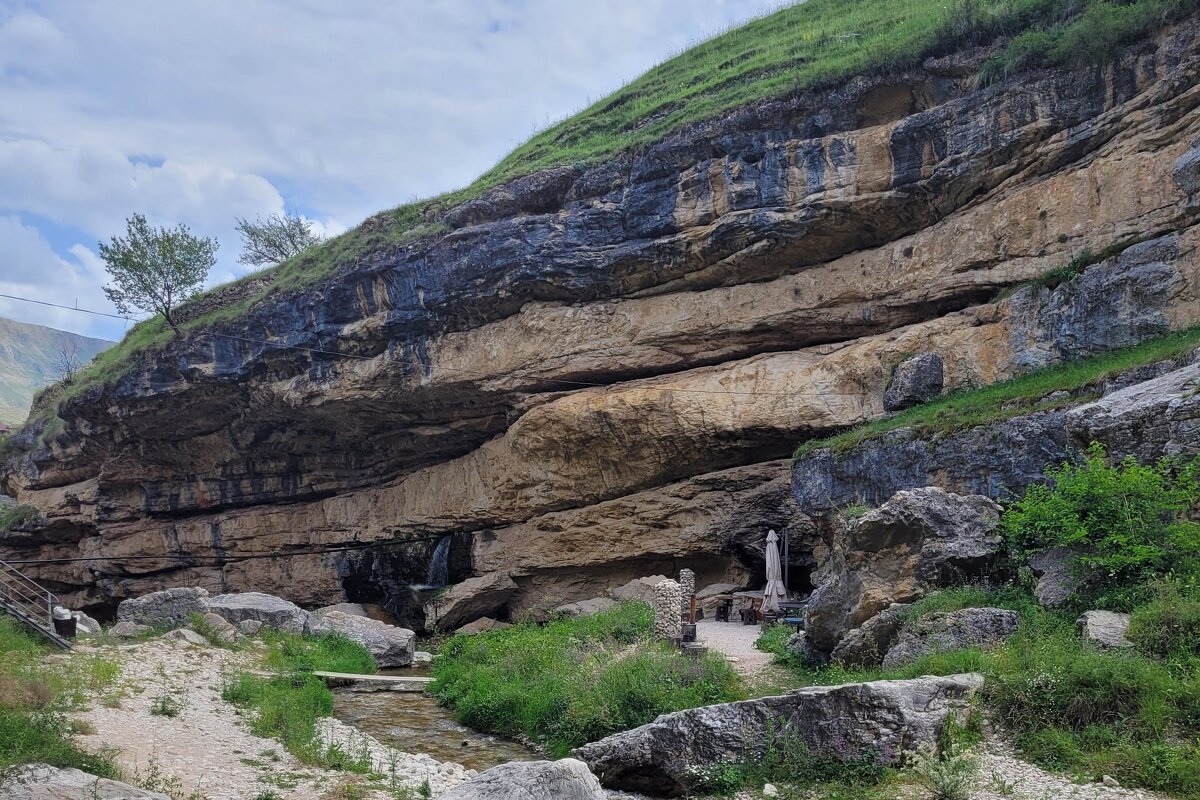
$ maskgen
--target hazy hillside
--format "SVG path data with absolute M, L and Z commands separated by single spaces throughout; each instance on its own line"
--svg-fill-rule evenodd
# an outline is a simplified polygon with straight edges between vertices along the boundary
M 110 341 L 86 337 L 52 328 L 0 318 L 0 422 L 11 424 L 20 423 L 26 418 L 32 398 L 37 389 L 57 379 L 56 366 L 62 359 L 63 350 L 73 351 L 75 359 L 82 365 L 87 364 L 95 355 L 113 345 Z

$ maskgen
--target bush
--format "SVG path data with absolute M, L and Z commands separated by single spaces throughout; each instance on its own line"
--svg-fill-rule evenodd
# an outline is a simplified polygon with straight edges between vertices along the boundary
M 1146 467 L 1130 458 L 1111 466 L 1101 446 L 1094 443 L 1079 463 L 1065 463 L 1046 472 L 1051 485 L 1030 485 L 1023 498 L 1009 506 L 1001 521 L 1015 551 L 1023 555 L 1054 547 L 1070 547 L 1079 551 L 1077 572 L 1084 582 L 1079 596 L 1082 601 L 1127 611 L 1144 593 L 1144 587 L 1157 577 L 1171 573 L 1192 574 L 1200 557 L 1200 526 L 1184 515 L 1200 500 L 1200 459 L 1187 462 L 1162 461 Z
M 555 756 L 562 756 L 574 747 L 618 731 L 643 725 L 663 713 L 742 698 L 738 678 L 722 657 L 711 653 L 700 659 L 691 658 L 650 639 L 653 612 L 643 603 L 625 603 L 602 613 L 577 619 L 558 619 L 545 625 L 522 623 L 511 628 L 471 636 L 461 635 L 449 639 L 435 663 L 431 691 L 445 704 L 453 708 L 457 721 L 478 729 L 513 737 L 524 736 L 543 745 Z
M 1143 652 L 1160 657 L 1193 658 L 1200 657 L 1200 590 L 1194 586 L 1184 587 L 1176 583 L 1163 581 L 1155 586 L 1155 600 L 1134 610 L 1127 636 Z
M 36 508 L 26 505 L 17 504 L 0 509 L 0 532 L 7 532 L 13 529 L 38 519 L 40 515 Z

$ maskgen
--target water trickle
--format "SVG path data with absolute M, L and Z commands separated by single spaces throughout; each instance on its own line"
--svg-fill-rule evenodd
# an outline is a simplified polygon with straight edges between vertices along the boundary
M 426 576 L 425 585 L 430 588 L 439 588 L 445 586 L 449 581 L 449 558 L 452 536 L 444 536 L 438 542 L 433 552 Z

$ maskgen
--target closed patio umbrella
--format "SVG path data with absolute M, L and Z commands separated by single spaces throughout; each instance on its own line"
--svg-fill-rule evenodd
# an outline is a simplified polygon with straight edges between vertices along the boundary
M 782 568 L 778 544 L 779 538 L 774 530 L 770 530 L 766 540 L 766 585 L 764 591 L 763 604 L 762 608 L 764 612 L 778 612 L 781 608 L 780 604 L 786 600 L 786 588 L 782 579 Z

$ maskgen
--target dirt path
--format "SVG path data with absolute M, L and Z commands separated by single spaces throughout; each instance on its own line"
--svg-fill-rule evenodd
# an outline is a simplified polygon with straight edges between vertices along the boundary
M 756 625 L 750 626 L 732 622 L 720 622 L 705 619 L 697 622 L 697 640 L 711 650 L 724 653 L 736 671 L 745 676 L 754 676 L 761 672 L 772 663 L 773 655 L 756 649 L 754 644 L 760 633 L 760 628 Z

